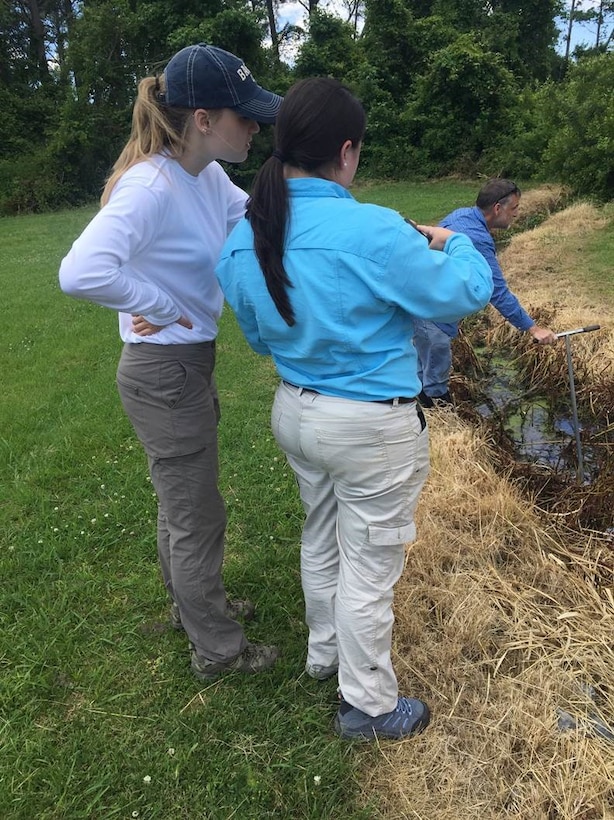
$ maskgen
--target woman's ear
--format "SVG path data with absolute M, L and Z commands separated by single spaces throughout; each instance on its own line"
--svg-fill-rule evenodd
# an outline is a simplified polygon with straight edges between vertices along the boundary
M 351 140 L 346 140 L 342 145 L 340 152 L 340 167 L 347 167 L 347 154 L 350 149 L 352 149 L 353 145 Z
M 195 124 L 198 130 L 205 134 L 209 134 L 210 124 L 211 126 L 209 112 L 205 109 L 196 109 L 193 115 Z

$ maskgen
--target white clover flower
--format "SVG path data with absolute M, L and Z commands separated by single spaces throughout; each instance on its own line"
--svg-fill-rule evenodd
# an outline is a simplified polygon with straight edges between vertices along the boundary
M 175 749 L 172 747 L 170 747 L 167 751 L 168 755 L 171 756 L 171 757 L 175 755 Z
M 143 782 L 147 785 L 149 785 L 151 782 L 151 776 L 147 775 L 146 774 L 143 778 Z
M 139 816 L 139 812 L 136 810 L 134 810 L 131 814 L 132 818 L 138 818 Z
M 313 777 L 314 785 L 319 786 L 321 783 L 321 776 L 317 775 L 316 775 Z

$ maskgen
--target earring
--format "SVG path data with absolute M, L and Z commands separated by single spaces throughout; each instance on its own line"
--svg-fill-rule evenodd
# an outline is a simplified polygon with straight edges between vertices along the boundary
M 347 167 L 347 162 L 344 162 L 343 165 L 343 167 Z

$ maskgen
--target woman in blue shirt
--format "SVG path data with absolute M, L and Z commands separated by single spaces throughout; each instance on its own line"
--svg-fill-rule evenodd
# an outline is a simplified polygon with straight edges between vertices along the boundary
M 281 377 L 272 412 L 273 432 L 297 477 L 306 516 L 301 542 L 301 572 L 309 634 L 306 672 L 320 681 L 338 672 L 341 701 L 335 722 L 336 731 L 344 738 L 404 737 L 422 730 L 430 720 L 428 706 L 417 698 L 400 697 L 391 659 L 393 587 L 403 570 L 405 545 L 415 539 L 414 510 L 428 471 L 428 437 L 425 420 L 414 398 L 421 391 L 413 342 L 413 317 L 454 321 L 481 308 L 491 296 L 492 282 L 489 266 L 467 238 L 440 227 L 422 227 L 429 240 L 393 210 L 356 202 L 348 191 L 357 170 L 366 121 L 361 103 L 340 83 L 329 78 L 313 78 L 294 84 L 282 104 L 276 124 L 276 149 L 257 175 L 246 215 L 225 243 L 216 271 L 223 290 L 253 350 L 272 356 Z

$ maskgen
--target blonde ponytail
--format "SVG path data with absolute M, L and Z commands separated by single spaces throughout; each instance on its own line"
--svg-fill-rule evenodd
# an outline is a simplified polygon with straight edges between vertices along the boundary
M 112 172 L 107 180 L 101 198 L 101 207 L 106 204 L 116 183 L 126 171 L 134 165 L 162 151 L 175 158 L 180 157 L 185 150 L 187 130 L 189 126 L 192 109 L 167 107 L 158 99 L 164 83 L 163 77 L 147 77 L 139 82 L 137 98 L 133 109 L 131 135 L 115 163 Z

